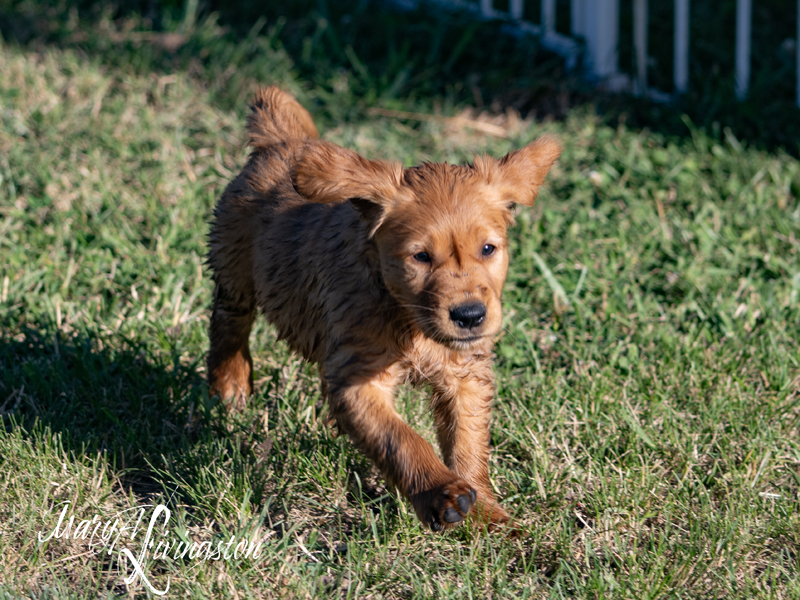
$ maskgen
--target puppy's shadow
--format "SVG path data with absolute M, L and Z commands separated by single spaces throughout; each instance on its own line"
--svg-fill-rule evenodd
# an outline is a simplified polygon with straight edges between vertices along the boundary
M 269 511 L 276 521 L 282 512 L 281 501 L 298 474 L 288 471 L 280 449 L 272 449 L 274 440 L 280 445 L 291 443 L 295 453 L 321 453 L 343 457 L 351 474 L 350 499 L 355 504 L 363 502 L 374 512 L 392 509 L 395 501 L 377 479 L 368 459 L 353 449 L 343 453 L 331 435 L 320 436 L 278 423 L 268 435 L 260 426 L 259 412 L 265 408 L 274 416 L 279 411 L 272 398 L 254 397 L 246 414 L 227 416 L 215 400 L 209 398 L 204 376 L 197 371 L 205 355 L 197 356 L 191 364 L 180 360 L 180 349 L 152 354 L 144 344 L 88 334 L 65 336 L 46 324 L 27 328 L 14 337 L 0 336 L 0 427 L 21 429 L 24 436 L 33 442 L 44 428 L 59 436 L 63 449 L 78 460 L 104 453 L 126 492 L 131 490 L 142 502 L 176 494 L 183 504 L 213 510 L 217 500 L 207 498 L 209 491 L 229 482 L 252 490 L 255 505 L 262 505 L 274 497 Z M 219 464 L 218 480 L 208 481 L 209 464 Z M 264 380 L 262 388 L 273 385 Z M 272 375 L 278 379 L 280 367 Z
M 177 453 L 203 436 L 214 435 L 213 427 L 202 427 L 202 419 L 210 407 L 203 379 L 197 372 L 197 364 L 182 364 L 176 351 L 166 357 L 152 355 L 140 344 L 82 334 L 67 337 L 46 325 L 28 328 L 12 338 L 0 335 L 0 414 L 4 428 L 19 427 L 28 435 L 38 428 L 48 428 L 60 437 L 64 450 L 77 457 L 104 452 L 115 469 L 124 471 L 123 484 L 137 493 L 147 495 L 160 492 L 160 485 L 150 476 L 151 466 L 163 463 L 162 457 Z

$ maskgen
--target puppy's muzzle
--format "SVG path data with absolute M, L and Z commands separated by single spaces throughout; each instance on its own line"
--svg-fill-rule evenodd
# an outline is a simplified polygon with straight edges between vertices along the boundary
M 487 312 L 486 306 L 481 302 L 477 302 L 465 303 L 451 308 L 449 312 L 450 319 L 460 328 L 465 329 L 472 329 L 480 325 L 485 319 Z

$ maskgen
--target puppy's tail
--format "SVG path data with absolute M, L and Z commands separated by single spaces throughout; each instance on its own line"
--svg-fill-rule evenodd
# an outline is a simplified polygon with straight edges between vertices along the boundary
M 281 142 L 288 141 L 293 139 L 318 138 L 319 134 L 308 111 L 304 108 L 289 94 L 274 86 L 258 90 L 251 103 L 252 114 L 248 118 L 247 126 L 250 136 L 250 145 L 254 148 L 265 148 Z

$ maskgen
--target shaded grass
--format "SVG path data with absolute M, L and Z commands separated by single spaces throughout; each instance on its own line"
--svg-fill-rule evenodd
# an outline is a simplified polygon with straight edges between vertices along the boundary
M 351 107 L 358 88 L 335 88 L 297 78 L 284 51 L 258 37 L 240 46 L 221 38 L 214 42 L 242 62 L 237 74 L 218 80 L 219 71 L 161 64 L 153 75 L 147 45 L 98 48 L 95 57 L 71 49 L 0 47 L 0 396 L 0 524 L 0 585 L 8 594 L 59 597 L 146 594 L 140 581 L 128 591 L 118 555 L 92 554 L 85 540 L 36 542 L 68 499 L 77 519 L 108 518 L 130 507 L 165 502 L 174 512 L 169 529 L 178 537 L 198 540 L 263 539 L 262 559 L 217 562 L 163 561 L 150 569 L 159 588 L 170 578 L 171 594 L 219 597 L 491 597 L 790 597 L 798 595 L 798 455 L 800 164 L 786 153 L 755 151 L 726 131 L 715 137 L 693 128 L 684 140 L 607 125 L 589 110 L 575 110 L 561 123 L 504 122 L 509 138 L 488 138 L 442 121 L 410 122 L 371 116 Z M 476 150 L 500 155 L 548 130 L 562 136 L 565 149 L 537 206 L 520 211 L 510 237 L 512 265 L 505 293 L 506 322 L 497 346 L 498 390 L 493 428 L 493 483 L 521 523 L 522 537 L 512 541 L 464 528 L 443 536 L 421 531 L 404 501 L 385 488 L 365 458 L 326 428 L 315 370 L 289 353 L 262 321 L 252 336 L 258 390 L 244 414 L 226 418 L 206 393 L 204 365 L 210 284 L 203 268 L 208 219 L 216 197 L 244 162 L 243 97 L 260 76 L 293 89 L 329 126 L 323 136 L 366 154 L 415 164 L 424 160 L 469 161 Z M 432 440 L 424 393 L 404 389 L 397 402 L 403 414 Z M 432 100 L 400 100 L 401 105 L 425 112 Z M 355 67 L 339 80 L 358 78 Z
M 268 80 L 290 86 L 295 78 L 314 89 L 309 101 L 321 96 L 315 111 L 327 124 L 359 120 L 364 108 L 378 105 L 390 108 L 414 107 L 434 111 L 468 103 L 499 113 L 511 109 L 533 117 L 562 119 L 576 106 L 594 107 L 607 123 L 623 123 L 677 137 L 689 135 L 683 115 L 718 139 L 727 126 L 737 137 L 771 150 L 781 147 L 796 156 L 800 150 L 800 112 L 795 103 L 794 0 L 765 0 L 753 9 L 751 86 L 746 100 L 739 103 L 734 92 L 735 0 L 694 2 L 691 7 L 689 92 L 667 104 L 655 104 L 628 96 L 599 93 L 565 68 L 561 58 L 541 48 L 535 36 L 513 36 L 502 22 L 478 24 L 470 18 L 436 6 L 410 11 L 391 9 L 391 3 L 362 0 L 301 0 L 289 3 L 272 2 L 171 0 L 159 3 L 124 0 L 112 4 L 70 0 L 3 0 L 0 4 L 0 36 L 35 47 L 47 44 L 99 57 L 108 66 L 138 73 L 184 71 L 210 92 L 209 101 L 228 110 L 240 110 L 239 89 Z M 673 5 L 668 2 L 650 5 L 649 81 L 657 90 L 672 92 Z M 632 0 L 622 0 L 620 18 L 620 69 L 633 74 Z M 568 32 L 569 0 L 557 1 L 558 30 Z M 538 21 L 538 2 L 526 2 L 526 17 Z

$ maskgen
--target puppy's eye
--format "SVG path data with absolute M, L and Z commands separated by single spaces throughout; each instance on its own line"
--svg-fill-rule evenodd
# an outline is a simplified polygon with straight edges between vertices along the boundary
M 420 252 L 416 254 L 412 257 L 418 262 L 425 263 L 430 263 L 432 259 L 431 259 L 430 255 L 426 252 Z
M 493 245 L 489 244 L 485 244 L 482 249 L 482 255 L 486 257 L 490 256 L 496 251 L 496 247 Z

